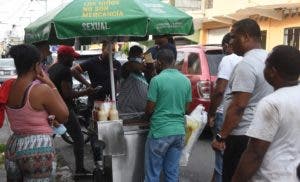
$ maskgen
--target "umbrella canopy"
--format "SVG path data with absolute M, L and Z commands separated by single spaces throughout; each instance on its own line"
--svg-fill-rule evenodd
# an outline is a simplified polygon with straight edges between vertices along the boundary
M 33 43 L 43 41 L 47 41 L 51 44 L 74 44 L 74 38 L 79 38 L 81 44 L 89 44 L 95 39 L 99 39 L 99 37 L 117 37 L 122 39 L 122 41 L 131 39 L 134 40 L 141 40 L 148 35 L 191 35 L 194 31 L 192 17 L 170 5 L 163 3 L 159 0 L 75 0 L 67 4 L 59 7 L 41 17 L 29 25 L 25 29 L 25 43 Z

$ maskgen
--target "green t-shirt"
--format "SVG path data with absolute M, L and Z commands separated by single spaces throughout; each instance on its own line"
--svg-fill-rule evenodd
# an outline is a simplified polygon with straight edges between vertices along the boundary
M 184 121 L 185 108 L 187 103 L 192 101 L 191 90 L 191 84 L 188 78 L 186 77 L 176 69 L 165 69 L 158 75 L 152 78 L 149 86 L 148 97 L 149 101 L 155 102 L 155 108 L 150 120 L 151 121 L 151 125 L 149 134 L 151 137 L 158 138 L 167 136 L 185 134 Z

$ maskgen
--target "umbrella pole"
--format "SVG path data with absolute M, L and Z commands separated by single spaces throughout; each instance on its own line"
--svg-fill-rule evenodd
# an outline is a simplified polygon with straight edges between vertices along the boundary
M 116 102 L 114 101 L 116 101 L 115 92 L 115 87 L 114 72 L 113 65 L 112 50 L 112 41 L 109 41 L 108 45 L 109 49 L 109 60 L 110 72 L 111 88 L 112 101 Z

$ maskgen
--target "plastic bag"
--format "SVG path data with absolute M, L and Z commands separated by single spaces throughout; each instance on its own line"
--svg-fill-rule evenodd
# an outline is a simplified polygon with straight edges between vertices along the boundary
M 186 130 L 185 145 L 182 152 L 180 160 L 180 166 L 187 166 L 192 149 L 194 145 L 197 141 L 205 126 L 207 122 L 207 113 L 204 109 L 204 107 L 200 104 L 194 109 L 190 115 L 185 115 L 185 126 Z

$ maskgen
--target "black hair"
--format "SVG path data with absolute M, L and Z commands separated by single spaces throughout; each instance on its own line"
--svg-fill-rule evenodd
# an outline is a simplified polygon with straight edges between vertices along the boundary
M 140 47 L 136 45 L 134 46 L 132 46 L 129 51 L 128 56 L 130 58 L 138 57 L 139 56 L 143 53 L 143 49 Z
M 251 37 L 257 39 L 255 40 L 260 41 L 261 39 L 261 31 L 259 26 L 255 20 L 248 18 L 244 19 L 243 19 L 239 21 L 238 21 L 231 26 L 235 28 L 235 32 L 238 34 L 247 34 Z
M 158 50 L 157 56 L 157 60 L 165 64 L 166 65 L 172 65 L 175 59 L 175 57 L 173 51 L 172 51 L 169 49 L 163 49 L 159 51 Z
M 106 48 L 108 45 L 109 41 L 106 40 L 102 42 L 102 50 Z
M 225 34 L 222 40 L 222 46 L 226 45 L 224 44 L 229 44 L 231 37 L 230 33 L 226 33 L 228 34 Z
M 26 44 L 19 44 L 21 45 L 16 45 L 10 48 L 9 53 L 14 60 L 14 63 L 16 67 L 17 74 L 20 75 L 27 73 L 36 63 L 41 61 L 41 55 L 39 51 L 35 46 Z
M 32 44 L 35 46 L 39 49 L 44 47 L 47 48 L 49 47 L 49 45 L 48 41 L 43 41 L 34 43 Z
M 174 45 L 175 47 L 176 44 L 174 38 L 172 36 L 168 36 L 168 41 L 169 43 Z
M 285 45 L 281 45 L 274 47 L 271 53 L 267 59 L 268 64 L 276 68 L 276 69 L 283 78 L 289 80 L 298 79 L 298 77 L 300 73 L 300 51 L 297 49 L 293 47 Z

